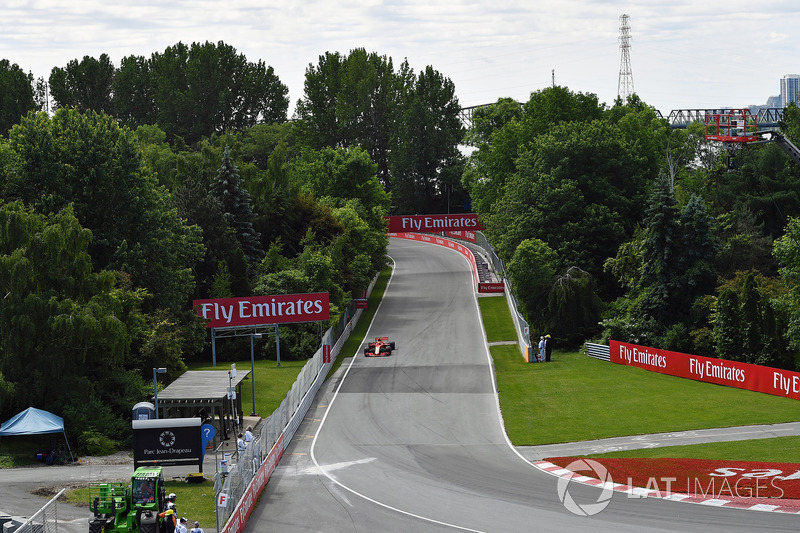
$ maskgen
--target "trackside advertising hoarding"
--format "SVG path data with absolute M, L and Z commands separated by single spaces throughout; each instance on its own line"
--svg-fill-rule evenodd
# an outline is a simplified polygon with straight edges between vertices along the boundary
M 610 361 L 619 364 L 637 367 L 664 374 L 733 387 L 800 400 L 800 373 L 751 364 L 680 353 L 611 340 L 609 344 L 610 350 Z
M 477 235 L 475 231 L 448 231 L 444 233 L 446 236 L 460 239 L 475 243 L 477 242 Z
M 388 233 L 416 232 L 431 233 L 436 233 L 444 231 L 464 231 L 466 230 L 475 231 L 484 229 L 478 220 L 478 215 L 473 213 L 467 214 L 454 214 L 399 216 L 388 216 L 383 218 L 388 221 Z
M 265 325 L 308 322 L 329 320 L 329 293 L 317 293 L 245 297 L 202 300 L 193 300 L 193 307 L 199 316 L 209 320 L 206 328 L 222 328 L 240 326 Z

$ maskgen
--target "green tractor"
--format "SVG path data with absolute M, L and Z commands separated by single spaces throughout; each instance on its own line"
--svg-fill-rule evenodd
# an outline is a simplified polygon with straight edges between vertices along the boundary
M 94 516 L 89 523 L 89 533 L 159 533 L 158 514 L 165 510 L 166 500 L 162 467 L 140 467 L 133 474 L 130 486 L 123 483 L 102 483 L 90 487 L 91 508 Z

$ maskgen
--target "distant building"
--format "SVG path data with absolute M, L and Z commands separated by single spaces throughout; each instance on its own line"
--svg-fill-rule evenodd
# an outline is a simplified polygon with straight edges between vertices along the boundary
M 778 108 L 782 107 L 781 102 L 781 98 L 780 94 L 775 96 L 770 96 L 767 101 L 766 106 L 768 108 Z
M 796 74 L 788 74 L 781 78 L 781 95 L 780 93 L 781 101 L 781 107 L 785 107 L 790 103 L 800 104 L 800 75 Z

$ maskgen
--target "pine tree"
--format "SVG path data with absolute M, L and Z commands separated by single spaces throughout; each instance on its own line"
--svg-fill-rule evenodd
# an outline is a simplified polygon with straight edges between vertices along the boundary
M 743 361 L 750 363 L 755 363 L 763 348 L 762 329 L 762 314 L 761 310 L 762 306 L 761 297 L 753 272 L 748 272 L 745 281 L 743 289 L 743 294 L 741 322 Z
M 675 281 L 679 251 L 680 228 L 677 202 L 667 179 L 662 178 L 658 182 L 652 195 L 646 212 L 645 237 L 642 266 L 639 285 L 644 291 L 645 295 L 642 302 L 642 308 L 645 313 L 666 325 L 675 322 L 671 310 L 671 290 Z
M 671 299 L 675 312 L 685 316 L 692 307 L 697 299 L 707 294 L 710 288 L 714 286 L 715 274 L 712 261 L 718 248 L 711 231 L 711 218 L 701 198 L 693 195 L 681 213 L 680 221 L 681 235 L 677 265 L 678 271 L 674 281 Z
M 252 207 L 251 197 L 244 187 L 238 169 L 231 159 L 230 149 L 227 145 L 224 150 L 222 163 L 215 179 L 211 186 L 210 195 L 220 202 L 225 218 L 234 232 L 249 263 L 255 263 L 265 256 L 260 241 L 260 234 L 254 229 L 253 224 L 255 217 Z
M 712 318 L 714 325 L 713 333 L 718 357 L 730 360 L 742 360 L 742 352 L 743 338 L 741 328 L 741 312 L 737 293 L 732 288 L 726 288 L 719 293 L 715 312 Z
M 224 259 L 217 264 L 217 270 L 213 277 L 212 285 L 209 296 L 213 298 L 228 298 L 234 296 L 231 290 L 231 278 L 227 263 Z

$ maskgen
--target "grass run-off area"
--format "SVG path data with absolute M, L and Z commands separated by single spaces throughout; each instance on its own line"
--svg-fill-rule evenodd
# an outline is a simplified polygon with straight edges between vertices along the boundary
M 549 364 L 530 364 L 525 362 L 517 345 L 498 345 L 490 348 L 494 361 L 500 401 L 506 432 L 514 445 L 534 445 L 642 434 L 685 431 L 710 428 L 800 421 L 800 406 L 795 400 L 664 375 L 593 359 L 580 352 L 555 351 Z M 684 448 L 687 457 L 760 461 L 795 462 L 797 453 L 789 454 L 800 442 L 800 437 L 780 438 L 618 452 L 617 457 L 681 457 L 675 449 Z M 515 335 L 506 333 L 504 339 L 489 331 L 498 320 L 489 314 L 505 314 L 505 298 L 495 296 L 496 305 L 487 304 L 486 297 L 479 299 L 489 341 L 514 340 Z

